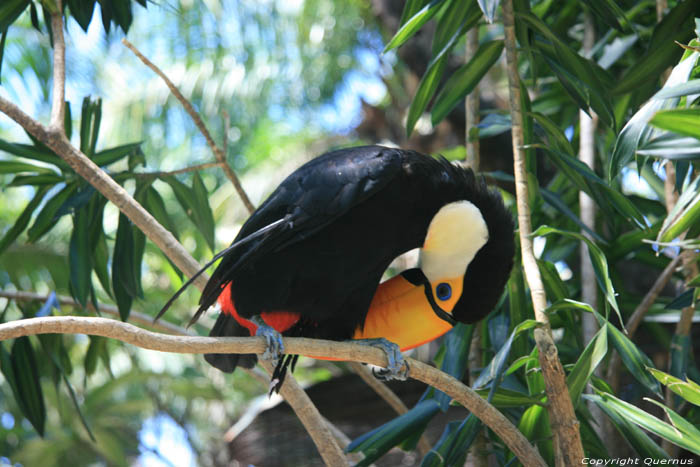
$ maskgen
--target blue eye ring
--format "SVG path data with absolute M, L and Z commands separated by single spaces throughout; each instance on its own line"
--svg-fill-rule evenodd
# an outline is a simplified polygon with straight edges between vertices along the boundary
M 442 282 L 436 286 L 436 295 L 439 300 L 444 301 L 450 299 L 452 295 L 452 291 L 451 286 L 447 283 Z

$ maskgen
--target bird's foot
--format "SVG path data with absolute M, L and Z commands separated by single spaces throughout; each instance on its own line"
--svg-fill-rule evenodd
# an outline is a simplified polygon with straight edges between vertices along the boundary
M 393 379 L 402 380 L 406 380 L 409 372 L 409 365 L 405 361 L 398 345 L 389 341 L 384 338 L 372 338 L 370 339 L 360 339 L 351 341 L 364 345 L 368 345 L 382 349 L 386 354 L 388 362 L 387 368 L 380 369 L 372 371 L 376 378 L 384 381 L 388 381 Z
M 265 323 L 263 319 L 259 316 L 255 316 L 250 320 L 257 325 L 256 336 L 260 336 L 265 337 L 267 344 L 266 349 L 262 356 L 263 359 L 270 360 L 274 363 L 278 362 L 281 356 L 284 352 L 284 347 L 281 334 L 276 330 Z

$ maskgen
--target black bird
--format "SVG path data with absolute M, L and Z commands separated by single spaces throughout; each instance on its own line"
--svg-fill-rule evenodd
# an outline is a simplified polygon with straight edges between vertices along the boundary
M 222 310 L 209 336 L 266 335 L 273 351 L 282 344 L 277 330 L 285 335 L 341 340 L 352 339 L 384 339 L 396 344 L 385 349 L 399 359 L 393 364 L 400 367 L 400 352 L 428 342 L 447 332 L 456 322 L 473 323 L 486 316 L 498 302 L 512 267 L 514 250 L 512 217 L 499 195 L 469 170 L 443 159 L 426 156 L 413 151 L 376 146 L 366 146 L 335 150 L 308 162 L 287 177 L 245 223 L 203 290 L 194 320 L 218 300 Z M 420 246 L 420 266 L 379 284 L 388 266 L 398 255 Z M 252 367 L 256 361 L 255 355 L 211 354 L 204 356 L 209 363 L 223 371 L 232 372 L 237 366 Z M 277 379 L 280 385 L 288 365 L 297 358 L 289 356 L 278 363 Z

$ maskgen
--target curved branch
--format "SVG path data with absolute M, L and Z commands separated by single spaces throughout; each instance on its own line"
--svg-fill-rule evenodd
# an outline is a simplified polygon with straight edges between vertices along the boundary
M 104 318 L 71 317 L 67 316 L 23 319 L 0 324 L 0 341 L 28 335 L 52 333 L 76 333 L 102 336 L 112 338 L 146 349 L 175 353 L 263 353 L 266 347 L 265 339 L 261 337 L 227 337 L 171 336 L 148 331 L 120 321 Z M 498 435 L 525 466 L 545 466 L 543 459 L 528 441 L 506 417 L 470 388 L 459 381 L 435 368 L 407 357 L 409 368 L 408 376 L 430 385 L 444 392 L 468 409 Z M 288 353 L 364 362 L 384 367 L 388 364 L 385 353 L 380 349 L 349 342 L 340 342 L 302 338 L 284 338 L 284 346 Z

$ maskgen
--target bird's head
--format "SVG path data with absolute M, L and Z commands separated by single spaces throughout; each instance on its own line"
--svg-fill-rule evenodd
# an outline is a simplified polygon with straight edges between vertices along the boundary
M 472 323 L 484 318 L 495 306 L 502 293 L 512 267 L 514 251 L 512 218 L 495 192 L 484 191 L 480 199 L 473 201 L 462 200 L 445 204 L 435 215 L 430 223 L 420 254 L 420 271 L 405 272 L 403 276 L 414 283 L 421 282 L 425 289 L 426 298 L 437 315 L 446 321 Z

